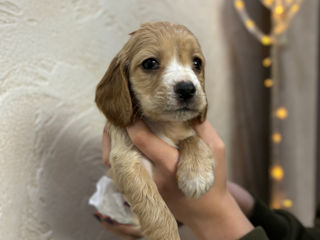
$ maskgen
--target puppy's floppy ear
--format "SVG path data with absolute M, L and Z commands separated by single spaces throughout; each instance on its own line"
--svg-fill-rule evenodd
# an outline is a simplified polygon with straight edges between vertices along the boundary
M 133 111 L 131 97 L 128 84 L 128 62 L 125 56 L 120 52 L 111 62 L 107 71 L 102 79 L 98 85 L 96 89 L 96 94 L 95 101 L 98 107 L 104 114 L 109 121 L 113 124 L 117 126 L 124 127 L 130 124 Z
M 201 123 L 205 121 L 206 119 L 208 107 L 208 100 L 206 94 L 205 83 L 203 78 L 203 81 L 200 82 L 204 93 L 205 95 L 206 104 L 202 112 L 200 112 L 200 115 L 198 117 L 199 122 Z M 205 71 L 203 68 L 203 76 L 205 75 Z
M 203 91 L 205 95 L 206 104 L 204 108 L 198 117 L 199 122 L 201 123 L 205 121 L 206 119 L 208 107 L 208 101 L 206 93 L 205 84 L 205 78 L 204 80 L 205 72 L 205 58 L 203 57 L 203 74 L 202 72 L 203 76 L 202 81 L 200 81 L 201 86 Z M 201 55 L 203 56 L 203 54 Z

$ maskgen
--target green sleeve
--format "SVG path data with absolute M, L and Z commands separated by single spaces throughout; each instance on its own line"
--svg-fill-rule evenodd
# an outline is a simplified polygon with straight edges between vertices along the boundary
M 309 229 L 304 227 L 293 215 L 286 211 L 282 210 L 271 210 L 261 201 L 256 199 L 253 211 L 250 218 L 251 223 L 255 226 L 261 226 L 265 231 L 267 235 L 270 240 L 320 240 L 320 233 L 319 229 Z M 261 239 L 256 237 L 255 239 L 259 240 Z M 261 238 L 262 239 L 266 238 Z

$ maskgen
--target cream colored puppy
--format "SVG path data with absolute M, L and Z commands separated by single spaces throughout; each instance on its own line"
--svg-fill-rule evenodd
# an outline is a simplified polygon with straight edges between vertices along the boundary
M 96 104 L 105 115 L 108 120 L 106 125 L 112 142 L 110 157 L 111 169 L 111 176 L 128 201 L 133 211 L 137 216 L 143 233 L 148 240 L 178 240 L 179 236 L 176 221 L 160 195 L 152 178 L 153 174 L 152 163 L 136 149 L 130 140 L 125 128 L 137 117 L 142 118 L 154 133 L 168 143 L 178 148 L 180 153 L 177 171 L 178 186 L 186 196 L 198 198 L 211 188 L 214 180 L 213 170 L 214 166 L 214 161 L 211 150 L 195 133 L 191 126 L 191 120 L 198 118 L 201 122 L 206 118 L 207 104 L 204 83 L 204 74 L 205 60 L 198 42 L 195 37 L 186 27 L 165 22 L 144 23 L 140 29 L 130 34 L 132 36 L 112 61 L 105 75 L 97 87 L 96 94 Z

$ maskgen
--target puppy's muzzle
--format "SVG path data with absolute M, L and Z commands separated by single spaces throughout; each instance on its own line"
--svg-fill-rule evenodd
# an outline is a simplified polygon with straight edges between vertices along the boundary
M 181 81 L 175 85 L 174 90 L 176 94 L 178 100 L 182 102 L 188 101 L 192 99 L 196 92 L 196 89 L 193 83 L 188 81 L 189 82 L 183 81 Z

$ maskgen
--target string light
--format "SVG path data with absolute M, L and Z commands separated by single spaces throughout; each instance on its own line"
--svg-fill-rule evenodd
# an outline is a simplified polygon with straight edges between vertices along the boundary
M 287 118 L 288 114 L 288 113 L 287 109 L 283 107 L 279 107 L 276 112 L 276 117 L 282 120 Z
M 274 209 L 280 209 L 281 207 L 280 203 L 278 201 L 274 201 L 271 205 L 271 208 Z
M 272 27 L 270 34 L 266 34 L 262 31 L 260 29 L 249 15 L 243 0 L 234 0 L 234 7 L 238 12 L 241 19 L 248 31 L 264 46 L 268 47 L 280 43 L 279 36 L 287 30 L 293 18 L 300 9 L 303 0 L 259 0 L 263 5 L 271 11 L 272 23 Z M 282 207 L 289 208 L 293 206 L 293 202 L 288 198 L 285 195 L 281 190 L 280 185 L 284 177 L 284 171 L 282 167 L 279 163 L 279 159 L 277 157 L 272 160 L 276 162 L 270 169 L 270 177 L 274 180 L 272 186 L 273 186 L 271 206 L 274 208 L 280 208 Z M 276 82 L 275 88 L 273 90 L 273 94 L 278 93 L 278 84 L 281 79 L 275 78 L 279 75 L 274 72 L 278 72 L 277 68 L 273 68 L 273 76 L 264 80 L 264 86 L 267 88 L 272 88 Z M 284 107 L 279 107 L 279 98 L 275 98 L 273 105 L 277 107 L 274 116 L 278 121 L 286 119 L 288 116 L 288 110 Z M 274 151 L 280 150 L 277 146 L 282 142 L 282 134 L 277 131 L 272 134 L 271 138 L 274 144 Z M 263 67 L 268 68 L 273 64 L 271 58 L 269 57 L 263 59 L 262 64 Z M 273 129 L 278 129 L 278 122 L 276 122 Z
M 272 139 L 274 143 L 280 143 L 282 140 L 282 135 L 281 134 L 277 132 L 278 133 L 274 133 L 272 136 Z
M 283 6 L 281 5 L 277 5 L 275 9 L 275 13 L 278 15 L 282 15 L 284 12 L 285 11 Z
M 284 176 L 284 172 L 282 167 L 280 165 L 276 165 L 272 167 L 271 170 L 271 177 L 276 180 L 278 181 L 282 180 Z
M 270 57 L 266 57 L 268 58 L 264 58 L 262 62 L 262 65 L 267 68 L 271 66 L 272 62 Z
M 283 203 L 283 206 L 287 208 L 291 208 L 293 205 L 293 204 L 292 200 L 288 199 L 284 199 L 282 205 Z
M 241 0 L 235 0 L 235 8 L 239 10 L 243 9 L 244 7 L 244 2 Z
M 273 40 L 273 39 L 266 35 L 262 36 L 260 40 L 261 42 L 264 46 L 268 46 L 272 44 Z
M 274 0 L 264 0 L 263 3 L 268 6 L 271 6 L 274 2 Z
M 269 78 L 264 81 L 264 86 L 268 88 L 271 88 L 273 85 L 273 80 Z
M 300 8 L 298 4 L 296 4 L 292 6 L 291 11 L 295 13 L 299 11 Z
M 282 24 L 280 24 L 274 28 L 275 35 L 276 34 L 278 35 L 284 32 L 286 28 L 286 26 Z
M 234 5 L 239 14 L 241 19 L 246 27 L 263 45 L 268 46 L 274 43 L 276 36 L 282 34 L 289 26 L 293 17 L 299 10 L 303 0 L 285 0 L 287 1 L 279 0 L 260 0 L 264 6 L 268 8 L 271 12 L 274 19 L 273 24 L 273 28 L 270 34 L 264 34 L 256 25 L 252 19 L 247 12 L 245 4 L 243 0 L 234 0 Z
M 249 20 L 246 21 L 245 24 L 248 29 L 253 29 L 255 26 L 254 20 L 253 22 L 250 18 Z

